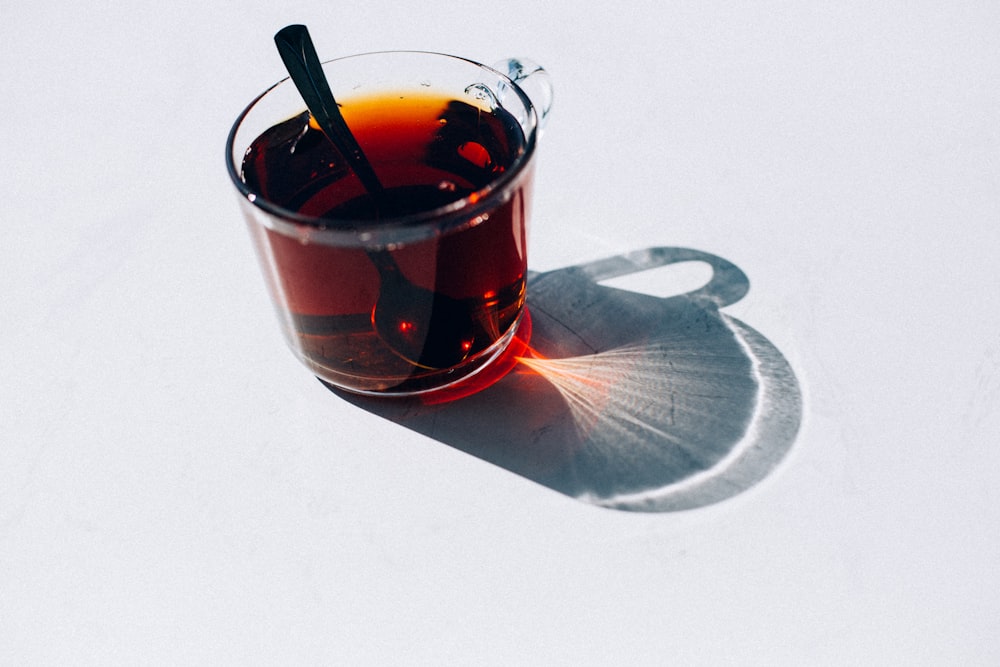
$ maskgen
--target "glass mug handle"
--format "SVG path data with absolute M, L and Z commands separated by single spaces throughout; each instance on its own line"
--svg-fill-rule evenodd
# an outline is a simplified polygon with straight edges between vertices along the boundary
M 504 74 L 525 93 L 535 108 L 538 119 L 538 127 L 540 131 L 544 127 L 551 109 L 553 98 L 553 88 L 550 75 L 544 68 L 532 60 L 524 58 L 510 58 L 496 62 L 492 67 Z

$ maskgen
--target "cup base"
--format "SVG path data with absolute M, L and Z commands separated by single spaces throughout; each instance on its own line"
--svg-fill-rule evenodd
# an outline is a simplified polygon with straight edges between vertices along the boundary
M 321 382 L 331 390 L 372 397 L 396 398 L 417 397 L 424 403 L 430 404 L 446 402 L 476 393 L 495 383 L 513 369 L 527 350 L 531 330 L 530 313 L 525 308 L 505 334 L 492 345 L 474 357 L 453 368 L 398 381 L 370 378 L 360 378 L 343 374 L 304 359 L 303 361 Z

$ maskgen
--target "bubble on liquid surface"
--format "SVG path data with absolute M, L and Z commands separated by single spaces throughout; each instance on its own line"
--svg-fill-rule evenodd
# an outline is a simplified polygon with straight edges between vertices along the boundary
M 447 180 L 441 180 L 437 186 L 438 190 L 445 192 L 453 192 L 457 190 L 457 186 L 454 182 Z

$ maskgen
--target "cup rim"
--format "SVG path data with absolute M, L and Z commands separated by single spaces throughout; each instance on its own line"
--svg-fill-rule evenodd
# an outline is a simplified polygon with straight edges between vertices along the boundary
M 324 236 L 343 244 L 347 237 L 354 237 L 355 242 L 364 245 L 406 242 L 429 237 L 472 220 L 493 206 L 495 198 L 508 191 L 512 184 L 524 176 L 535 152 L 539 130 L 538 111 L 528 96 L 517 83 L 495 68 L 464 57 L 430 51 L 408 50 L 384 50 L 354 54 L 323 61 L 323 66 L 332 63 L 374 56 L 407 55 L 442 57 L 463 62 L 488 72 L 517 94 L 530 116 L 524 150 L 502 174 L 479 189 L 443 206 L 413 214 L 383 218 L 377 221 L 325 218 L 307 215 L 282 207 L 250 189 L 240 176 L 240 169 L 234 159 L 236 137 L 243 122 L 263 99 L 282 85 L 293 85 L 288 77 L 284 77 L 261 92 L 240 112 L 230 130 L 226 143 L 226 157 L 227 171 L 242 200 L 269 215 L 268 224 L 277 230 L 299 235 L 306 232 L 311 240 L 322 241 Z

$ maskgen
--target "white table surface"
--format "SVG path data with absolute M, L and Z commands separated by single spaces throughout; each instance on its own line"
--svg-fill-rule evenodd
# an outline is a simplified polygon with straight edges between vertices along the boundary
M 0 291 L 0 664 L 760 664 L 1000 664 L 1000 10 L 995 2 L 786 3 L 666 2 L 583 4 L 578 2 L 442 3 L 212 3 L 179 1 L 155 4 L 12 3 L 0 19 L 3 258 Z M 801 420 L 790 449 L 770 475 L 734 497 L 686 511 L 623 512 L 585 503 L 338 398 L 297 365 L 280 337 L 223 164 L 225 135 L 244 103 L 283 74 L 271 37 L 283 24 L 307 22 L 323 57 L 383 49 L 435 50 L 488 61 L 524 54 L 546 65 L 556 84 L 556 104 L 541 147 L 529 262 L 535 271 L 550 271 L 655 246 L 693 248 L 726 259 L 749 276 L 750 292 L 723 311 L 759 332 L 789 362 L 802 392 Z M 661 295 L 675 278 L 664 271 L 639 274 L 627 286 Z

